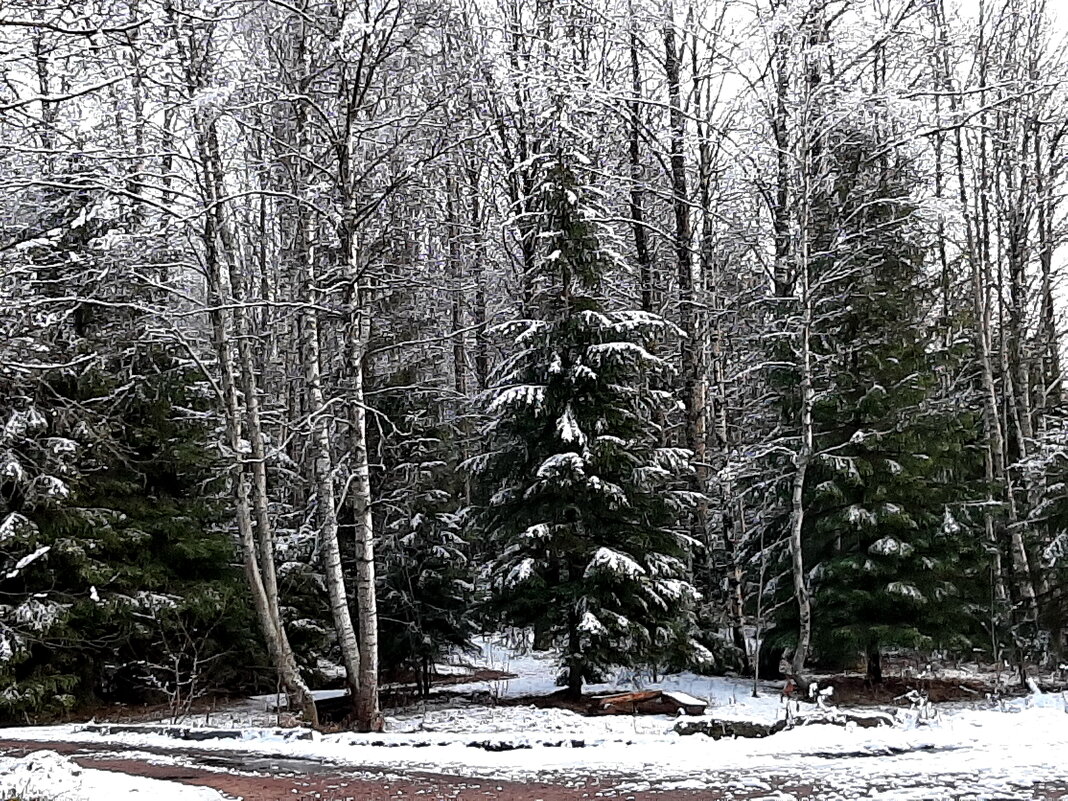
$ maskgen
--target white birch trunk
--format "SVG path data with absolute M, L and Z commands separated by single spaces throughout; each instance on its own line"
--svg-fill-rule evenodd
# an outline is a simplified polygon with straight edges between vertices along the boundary
M 356 711 L 359 731 L 380 731 L 383 727 L 378 694 L 378 640 L 374 537 L 367 437 L 367 417 L 364 393 L 364 361 L 369 333 L 369 322 L 363 307 L 357 272 L 353 268 L 352 329 L 350 336 L 350 354 L 353 384 L 350 402 L 352 433 L 352 470 L 351 493 L 355 519 L 356 571 L 356 588 L 359 631 L 360 676 Z
M 812 410 L 814 394 L 813 388 L 810 344 L 811 304 L 806 286 L 804 290 L 804 315 L 802 324 L 801 383 L 801 443 L 797 454 L 791 492 L 791 505 L 789 539 L 789 546 L 791 557 L 791 570 L 799 616 L 798 642 L 791 660 L 791 671 L 796 678 L 801 676 L 809 653 L 812 627 L 811 600 L 803 554 L 803 539 L 802 535 L 805 511 L 803 494 L 807 471 L 813 452 L 813 427 Z M 803 283 L 808 284 L 804 268 L 801 277 Z
M 242 410 L 236 387 L 231 338 L 224 308 L 231 299 L 224 295 L 222 261 L 231 261 L 224 244 L 222 208 L 217 204 L 219 175 L 211 123 L 198 117 L 196 134 L 198 148 L 204 167 L 204 184 L 211 211 L 205 218 L 204 240 L 213 344 L 219 364 L 228 445 L 237 463 L 232 489 L 245 569 L 257 618 L 271 657 L 292 705 L 299 706 L 308 722 L 314 726 L 318 725 L 317 711 L 308 686 L 301 676 L 283 626 L 277 600 L 277 587 L 265 581 L 263 566 L 265 555 L 272 579 L 274 575 L 273 542 L 270 537 L 270 527 L 254 530 L 246 466 L 242 456 L 242 419 L 247 424 L 250 420 L 248 407 Z
M 329 414 L 322 387 L 318 318 L 315 309 L 316 295 L 315 291 L 314 248 L 308 247 L 297 257 L 301 259 L 302 311 L 302 351 L 312 439 L 314 478 L 317 491 L 320 528 L 319 539 L 331 614 L 355 711 L 360 687 L 361 656 L 350 612 L 342 567 L 338 533 L 337 498 L 334 485 L 334 460 L 330 441 Z M 305 234 L 304 244 L 312 240 Z

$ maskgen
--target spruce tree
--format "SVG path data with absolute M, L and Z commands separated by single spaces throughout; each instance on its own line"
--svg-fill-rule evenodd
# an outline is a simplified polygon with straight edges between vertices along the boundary
M 434 390 L 412 393 L 410 372 L 402 371 L 391 378 L 394 385 L 379 401 L 378 410 L 399 424 L 400 430 L 380 444 L 384 464 L 376 494 L 382 500 L 379 530 L 383 532 L 378 550 L 380 658 L 383 669 L 411 671 L 422 694 L 428 693 L 434 664 L 457 652 L 472 651 L 475 629 L 472 612 L 474 569 L 461 525 L 460 509 L 465 491 L 456 468 L 458 449 L 455 429 L 443 420 L 440 400 L 435 404 Z
M 840 666 L 863 654 L 871 681 L 881 681 L 881 653 L 885 647 L 969 647 L 975 601 L 982 597 L 985 576 L 975 538 L 957 518 L 975 462 L 975 416 L 941 402 L 939 377 L 955 356 L 942 348 L 928 323 L 926 303 L 929 298 L 922 233 L 915 221 L 917 209 L 909 194 L 911 183 L 907 165 L 886 163 L 862 132 L 848 131 L 832 139 L 829 156 L 832 179 L 813 216 L 814 283 L 820 286 L 819 316 L 812 344 L 820 372 L 813 412 L 815 455 L 805 481 L 804 557 L 811 583 L 814 651 L 825 666 Z M 793 604 L 781 606 L 775 631 L 784 646 L 795 628 Z M 787 406 L 791 402 L 788 388 L 781 393 Z
M 207 446 L 214 422 L 211 395 L 184 354 L 147 337 L 148 317 L 124 306 L 124 300 L 146 305 L 149 293 L 131 274 L 113 282 L 87 281 L 87 276 L 153 260 L 138 248 L 112 247 L 107 237 L 142 230 L 119 204 L 104 203 L 87 192 L 56 190 L 43 196 L 37 217 L 26 213 L 24 242 L 0 255 L 0 294 L 14 302 L 0 312 L 0 685 L 0 719 L 18 720 L 57 714 L 83 702 L 119 700 L 185 700 L 210 685 L 245 685 L 259 659 L 257 641 L 247 635 L 249 612 L 240 572 L 234 568 L 234 543 L 221 525 L 217 463 Z M 116 305 L 97 303 L 103 294 Z
M 685 490 L 690 453 L 661 445 L 660 423 L 676 405 L 673 396 L 654 387 L 671 371 L 666 361 L 649 350 L 652 338 L 662 338 L 673 328 L 658 316 L 646 312 L 610 310 L 599 294 L 606 272 L 616 264 L 596 189 L 586 181 L 588 163 L 578 154 L 562 150 L 537 162 L 534 203 L 538 248 L 529 314 L 504 326 L 515 349 L 499 368 L 488 396 L 487 452 L 471 461 L 488 499 L 473 518 L 494 557 L 489 573 L 490 605 L 507 624 L 533 628 L 543 641 L 550 638 L 562 647 L 560 680 L 570 697 L 579 697 L 584 681 L 598 681 L 609 666 L 643 664 L 673 640 L 692 651 L 703 650 L 690 639 L 685 616 L 697 596 L 687 577 L 688 540 L 682 530 L 693 494 Z
M 32 455 L 30 435 L 36 433 L 37 449 L 65 455 L 66 465 L 27 479 L 20 498 L 11 484 L 0 519 L 0 551 L 10 563 L 0 579 L 5 602 L 0 608 L 0 676 L 8 686 L 0 701 L 0 719 L 25 720 L 29 716 L 50 716 L 81 703 L 105 701 L 169 701 L 178 713 L 196 696 L 213 688 L 247 686 L 261 657 L 257 640 L 249 636 L 250 614 L 232 539 L 223 528 L 216 464 L 205 445 L 210 435 L 210 402 L 197 384 L 196 372 L 157 351 L 137 365 L 149 374 L 119 386 L 117 370 L 58 371 L 41 379 L 54 403 L 77 414 L 13 413 L 8 422 L 25 417 L 20 452 Z M 104 416 L 96 409 L 105 399 L 114 403 Z M 8 466 L 14 466 L 14 451 L 7 451 Z

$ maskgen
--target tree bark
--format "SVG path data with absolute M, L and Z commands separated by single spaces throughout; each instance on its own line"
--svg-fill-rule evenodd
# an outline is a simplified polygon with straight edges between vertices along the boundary
M 669 98 L 670 166 L 674 220 L 674 246 L 677 265 L 680 327 L 684 334 L 680 346 L 681 393 L 686 411 L 686 445 L 693 453 L 696 487 L 700 493 L 706 492 L 708 479 L 706 422 L 705 383 L 701 368 L 701 351 L 703 340 L 695 290 L 696 285 L 692 252 L 692 231 L 685 151 L 686 119 L 682 105 L 680 75 L 680 61 L 676 39 L 673 5 L 670 1 L 665 4 L 665 17 L 663 21 L 664 63 Z M 699 541 L 708 544 L 707 504 L 703 502 L 698 504 L 695 524 Z
M 361 731 L 382 731 L 384 723 L 379 707 L 378 674 L 378 631 L 374 539 L 367 427 L 367 410 L 364 391 L 364 363 L 369 335 L 369 320 L 363 304 L 354 236 L 350 244 L 349 267 L 352 284 L 349 314 L 349 357 L 352 380 L 349 401 L 352 473 L 350 487 L 355 524 L 356 590 L 360 668 L 356 713 L 356 728 Z
M 293 704 L 300 707 L 306 720 L 313 726 L 318 726 L 317 710 L 309 689 L 300 674 L 281 619 L 276 586 L 265 580 L 265 573 L 274 577 L 274 556 L 270 528 L 254 530 L 246 465 L 243 458 L 242 421 L 250 421 L 249 408 L 242 410 L 236 387 L 231 338 L 224 309 L 232 304 L 224 292 L 223 261 L 234 257 L 224 251 L 223 207 L 219 201 L 220 172 L 214 140 L 214 125 L 201 111 L 195 115 L 195 138 L 201 163 L 205 202 L 209 210 L 204 219 L 203 239 L 208 290 L 207 296 L 214 348 L 218 360 L 227 439 L 230 450 L 237 462 L 232 489 L 246 575 L 260 627 L 281 682 Z
M 869 683 L 875 685 L 880 685 L 883 681 L 883 677 L 880 645 L 878 640 L 873 638 L 867 643 L 865 655 L 866 655 L 866 678 Z
M 802 333 L 801 376 L 801 443 L 796 458 L 791 490 L 791 501 L 789 543 L 792 576 L 799 617 L 798 639 L 791 661 L 791 671 L 796 678 L 802 675 L 810 648 L 812 624 L 811 601 L 803 551 L 804 491 L 807 471 L 813 452 L 813 421 L 812 417 L 813 393 L 811 365 L 809 307 L 806 299 Z
M 300 220 L 302 234 L 297 256 L 300 261 L 301 311 L 303 343 L 302 350 L 313 455 L 313 472 L 316 489 L 319 524 L 319 542 L 331 613 L 353 706 L 354 713 L 358 714 L 357 701 L 360 692 L 361 670 L 361 655 L 351 616 L 342 565 L 338 532 L 337 498 L 334 485 L 334 461 L 329 424 L 331 412 L 326 403 L 322 385 L 318 316 L 315 307 L 317 299 L 315 288 L 315 256 L 312 236 L 308 235 L 305 221 Z M 299 215 L 306 219 L 308 213 L 302 210 Z
M 644 180 L 641 160 L 640 141 L 642 83 L 638 51 L 638 39 L 635 15 L 632 0 L 629 5 L 630 12 L 629 51 L 631 70 L 631 85 L 632 97 L 629 103 L 628 149 L 630 173 L 630 213 L 635 249 L 635 259 L 638 265 L 642 310 L 650 313 L 654 311 L 653 271 L 644 212 Z

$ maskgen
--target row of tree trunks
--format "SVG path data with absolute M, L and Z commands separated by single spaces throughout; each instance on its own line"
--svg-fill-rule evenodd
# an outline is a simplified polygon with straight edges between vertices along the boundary
M 227 250 L 221 229 L 225 226 L 224 207 L 218 202 L 221 177 L 213 121 L 199 114 L 196 137 L 203 170 L 202 176 L 209 212 L 204 218 L 203 242 L 208 304 L 222 397 L 228 445 L 235 462 L 231 483 L 237 525 L 254 607 L 266 645 L 279 674 L 279 681 L 293 703 L 314 726 L 318 723 L 317 711 L 309 689 L 299 670 L 282 621 L 277 588 L 272 530 L 266 513 L 266 481 L 260 481 L 257 473 L 263 466 L 262 459 L 250 466 L 243 457 L 245 437 L 250 441 L 253 455 L 263 452 L 262 428 L 259 424 L 257 408 L 249 399 L 256 398 L 258 390 L 249 381 L 254 374 L 248 347 L 237 348 L 241 367 L 234 366 L 234 318 L 244 309 L 225 289 L 229 277 L 223 261 L 234 255 Z M 236 374 L 243 376 L 244 404 L 238 392 Z M 253 476 L 250 489 L 249 474 Z

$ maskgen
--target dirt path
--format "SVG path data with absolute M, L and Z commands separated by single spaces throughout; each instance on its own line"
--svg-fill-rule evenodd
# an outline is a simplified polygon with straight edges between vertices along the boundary
M 613 776 L 604 780 L 592 776 L 571 784 L 521 783 L 423 773 L 415 773 L 402 777 L 371 771 L 347 771 L 338 766 L 302 760 L 282 760 L 191 749 L 184 753 L 166 752 L 167 761 L 156 762 L 139 758 L 117 758 L 122 749 L 113 745 L 91 746 L 83 743 L 0 741 L 0 755 L 17 756 L 46 748 L 72 757 L 80 766 L 208 787 L 244 801 L 390 801 L 404 798 L 447 801 L 580 801 L 584 799 L 615 798 L 636 801 L 655 798 L 659 801 L 746 799 L 752 795 L 692 790 L 661 792 L 629 792 L 617 790 L 626 777 Z M 801 798 L 809 798 L 812 788 L 783 788 Z
M 740 776 L 722 773 L 721 789 L 638 790 L 639 777 L 591 776 L 565 783 L 521 783 L 423 773 L 398 776 L 376 771 L 359 771 L 310 760 L 274 759 L 243 754 L 190 749 L 180 754 L 167 750 L 156 763 L 140 749 L 136 758 L 123 758 L 121 746 L 55 742 L 0 741 L 0 755 L 19 756 L 43 748 L 71 756 L 81 766 L 213 788 L 232 798 L 247 801 L 423 801 L 583 801 L 606 798 L 634 801 L 732 801 L 821 799 L 825 801 L 850 801 L 886 787 L 857 787 L 849 792 L 821 787 L 801 779 L 763 776 L 744 788 Z M 995 797 L 977 793 L 966 775 L 932 785 L 919 775 L 907 798 L 952 801 L 994 801 Z M 1068 781 L 1016 788 L 1011 798 L 1041 801 L 1068 801 Z

